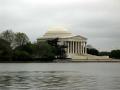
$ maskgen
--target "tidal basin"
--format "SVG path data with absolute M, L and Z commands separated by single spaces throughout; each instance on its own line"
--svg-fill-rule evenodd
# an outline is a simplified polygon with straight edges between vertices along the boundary
M 103 63 L 0 63 L 0 90 L 120 90 L 120 63 L 105 63 L 101 62 Z

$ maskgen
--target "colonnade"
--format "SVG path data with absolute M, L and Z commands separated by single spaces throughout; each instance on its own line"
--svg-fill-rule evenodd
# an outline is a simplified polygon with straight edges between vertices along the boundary
M 86 42 L 87 41 L 64 41 L 64 45 L 68 46 L 67 47 L 67 53 L 70 54 L 70 53 L 73 54 L 77 54 L 82 55 L 87 53 Z

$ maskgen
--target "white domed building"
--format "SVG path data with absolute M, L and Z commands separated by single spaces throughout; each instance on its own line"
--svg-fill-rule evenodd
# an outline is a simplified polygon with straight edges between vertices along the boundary
M 76 58 L 83 59 L 84 59 L 87 54 L 87 50 L 86 46 L 87 42 L 87 38 L 84 37 L 79 35 L 74 35 L 65 28 L 61 27 L 52 27 L 54 28 L 50 28 L 42 37 L 37 40 L 39 41 L 37 42 L 51 39 L 58 38 L 60 43 L 60 44 L 65 45 L 67 46 L 66 53 L 67 53 L 67 57 L 73 59 L 78 59 Z
M 54 28 L 50 28 L 43 36 L 38 39 L 37 38 L 37 42 L 49 40 L 57 38 L 59 39 L 59 44 L 67 46 L 66 50 L 67 56 L 67 58 L 71 58 L 73 62 L 74 61 L 83 61 L 90 60 L 95 61 L 99 61 L 103 60 L 101 61 L 108 60 L 109 62 L 109 56 L 99 56 L 91 55 L 87 54 L 87 44 L 86 46 L 87 42 L 87 38 L 84 37 L 80 35 L 74 35 L 65 28 L 61 27 L 52 27 Z

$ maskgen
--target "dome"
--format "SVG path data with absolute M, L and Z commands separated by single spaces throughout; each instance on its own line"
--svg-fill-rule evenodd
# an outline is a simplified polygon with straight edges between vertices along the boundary
M 47 32 L 43 35 L 43 38 L 63 38 L 72 37 L 73 36 L 72 33 L 69 32 L 66 28 L 62 27 L 51 27 L 53 28 L 49 28 Z

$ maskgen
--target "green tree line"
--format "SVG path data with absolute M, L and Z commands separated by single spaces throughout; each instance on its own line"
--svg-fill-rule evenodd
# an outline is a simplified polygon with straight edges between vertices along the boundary
M 87 48 L 87 53 L 92 55 L 103 56 L 109 56 L 111 58 L 116 59 L 120 59 L 120 50 L 119 49 L 117 50 L 111 50 L 110 52 L 104 51 L 105 52 L 100 52 L 100 51 L 94 48 Z
M 35 42 L 37 43 L 31 43 L 28 37 L 25 33 L 17 32 L 16 33 L 11 30 L 7 30 L 0 33 L 0 61 L 27 61 L 25 62 L 34 61 L 40 61 L 47 62 L 52 61 L 57 58 L 64 59 L 66 58 L 66 55 L 65 48 L 67 48 L 67 46 L 57 44 L 59 43 L 59 42 L 58 38 L 53 39 L 45 41 Z M 98 52 L 100 51 L 94 48 L 87 48 L 87 53 L 90 54 L 100 56 L 110 56 L 111 58 L 120 59 L 120 50 L 113 50 L 110 52 Z
M 0 33 L 0 60 L 3 61 L 44 61 L 42 62 L 52 61 L 57 58 L 65 58 L 66 56 L 65 50 L 66 46 L 62 45 L 59 45 L 58 42 L 59 42 L 57 38 L 52 40 L 43 41 L 34 43 L 31 43 L 27 35 L 24 33 L 19 32 L 15 33 L 14 32 L 10 30 L 7 30 Z

